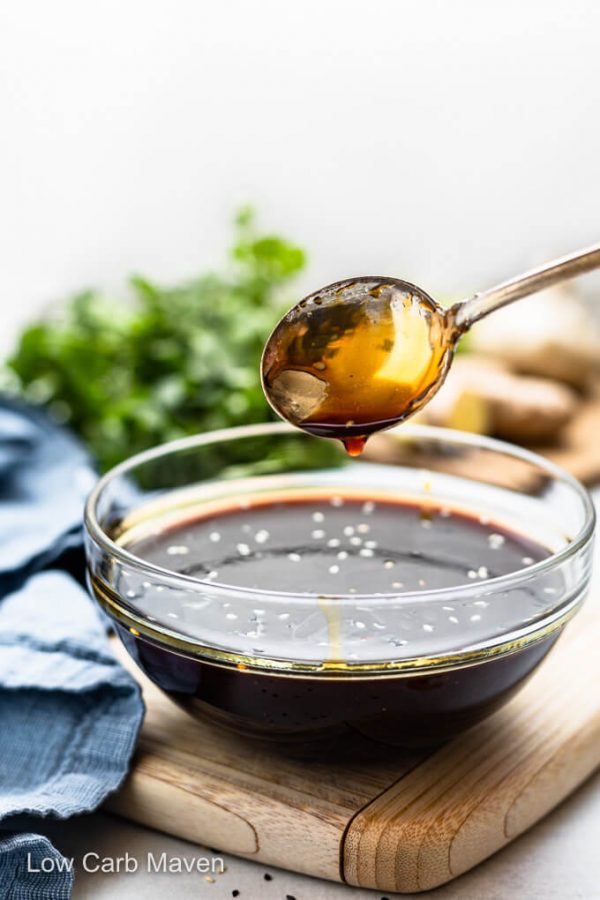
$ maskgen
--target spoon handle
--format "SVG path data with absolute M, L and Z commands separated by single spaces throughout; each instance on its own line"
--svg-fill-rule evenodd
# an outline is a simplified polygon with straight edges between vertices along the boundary
M 509 280 L 454 305 L 451 309 L 454 316 L 454 324 L 458 331 L 463 332 L 476 322 L 493 311 L 521 298 L 549 287 L 561 281 L 587 272 L 600 267 L 600 243 L 555 260 Z

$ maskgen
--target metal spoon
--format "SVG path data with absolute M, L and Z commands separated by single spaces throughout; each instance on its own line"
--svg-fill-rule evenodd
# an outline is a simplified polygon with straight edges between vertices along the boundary
M 311 433 L 341 439 L 350 453 L 360 453 L 369 435 L 403 421 L 427 403 L 443 383 L 460 337 L 476 322 L 496 309 L 562 281 L 600 267 L 600 243 L 546 264 L 445 309 L 419 287 L 399 279 L 369 276 L 344 280 L 328 286 L 304 298 L 281 319 L 267 341 L 261 363 L 263 389 L 270 404 L 281 417 Z

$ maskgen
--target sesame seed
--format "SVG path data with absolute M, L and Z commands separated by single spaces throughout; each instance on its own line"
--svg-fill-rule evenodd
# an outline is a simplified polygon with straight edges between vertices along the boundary
M 167 548 L 167 555 L 185 555 L 189 553 L 189 547 L 182 545 L 172 545 Z

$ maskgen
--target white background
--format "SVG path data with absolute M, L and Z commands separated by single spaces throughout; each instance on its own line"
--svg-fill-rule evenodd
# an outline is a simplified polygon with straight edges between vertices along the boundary
M 19 323 L 51 300 L 90 284 L 118 290 L 129 272 L 140 271 L 160 280 L 185 277 L 222 261 L 234 209 L 247 200 L 257 205 L 265 228 L 284 232 L 308 248 L 312 265 L 303 281 L 307 289 L 337 278 L 366 273 L 390 274 L 416 281 L 435 296 L 456 297 L 518 272 L 521 267 L 600 239 L 600 3 L 590 0 L 506 0 L 483 3 L 472 0 L 96 0 L 0 0 L 0 301 L 3 315 L 2 348 Z

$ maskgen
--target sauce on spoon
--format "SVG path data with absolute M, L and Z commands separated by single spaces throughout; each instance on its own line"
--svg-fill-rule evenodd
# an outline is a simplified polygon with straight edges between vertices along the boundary
M 460 332 L 453 323 L 453 317 L 420 289 L 410 283 L 394 279 L 367 277 L 339 282 L 307 297 L 288 312 L 278 324 L 267 342 L 262 362 L 263 385 L 269 402 L 284 419 L 314 435 L 340 439 L 351 456 L 360 455 L 370 434 L 402 422 L 425 404 L 442 385 Z

